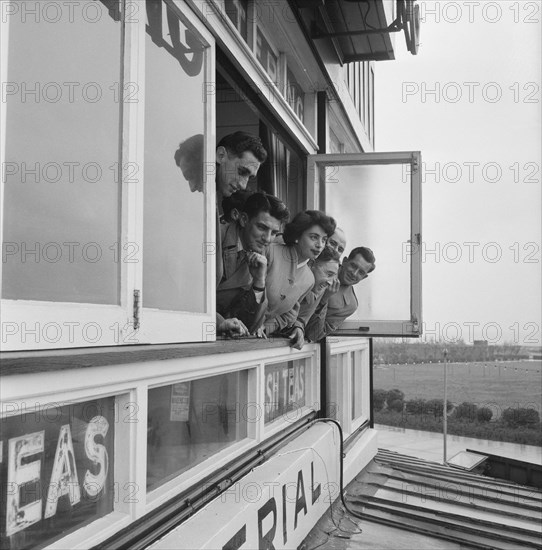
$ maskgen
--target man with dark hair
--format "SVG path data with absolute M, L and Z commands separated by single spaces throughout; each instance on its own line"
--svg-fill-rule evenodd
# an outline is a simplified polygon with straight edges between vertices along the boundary
M 219 329 L 223 320 L 227 321 L 234 319 L 243 326 L 248 334 L 255 331 L 261 323 L 267 306 L 265 287 L 267 271 L 267 259 L 265 255 L 268 247 L 282 228 L 282 224 L 288 221 L 289 211 L 285 204 L 276 197 L 262 193 L 251 194 L 239 209 L 239 220 L 223 225 L 221 243 L 223 276 L 217 288 L 217 314 Z
M 374 269 L 376 261 L 373 252 L 367 247 L 357 247 L 352 250 L 348 257 L 344 259 L 339 269 L 337 282 L 328 289 L 321 300 L 315 312 L 306 326 L 305 335 L 310 341 L 318 341 L 338 329 L 348 317 L 354 313 L 358 306 L 358 301 L 354 291 L 353 286 L 369 276 Z
M 221 204 L 223 199 L 229 197 L 237 191 L 244 191 L 248 185 L 249 179 L 256 176 L 260 166 L 267 158 L 267 153 L 258 137 L 246 132 L 239 131 L 223 137 L 216 146 L 216 191 L 217 205 Z M 234 317 L 226 319 L 217 312 L 217 333 L 241 336 L 248 334 L 248 329 L 242 321 Z M 219 222 L 219 207 L 217 206 L 216 273 L 216 281 L 217 287 L 222 283 L 225 275 L 224 270 L 223 251 L 221 246 L 225 231 Z M 251 256 L 251 262 L 260 262 L 256 257 Z
M 259 137 L 241 131 L 227 135 L 219 141 L 216 151 L 216 180 L 218 205 L 223 197 L 228 197 L 238 190 L 245 190 L 248 184 L 249 179 L 255 177 L 261 164 L 266 160 L 267 154 Z

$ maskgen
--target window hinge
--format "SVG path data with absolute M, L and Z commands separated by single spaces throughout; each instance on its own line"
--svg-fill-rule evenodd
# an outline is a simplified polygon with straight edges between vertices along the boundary
M 134 330 L 138 330 L 140 323 L 140 289 L 134 289 L 133 294 L 133 326 Z

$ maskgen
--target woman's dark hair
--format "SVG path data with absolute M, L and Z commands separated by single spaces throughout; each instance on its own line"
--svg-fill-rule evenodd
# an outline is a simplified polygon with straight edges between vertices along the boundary
M 320 226 L 329 238 L 335 231 L 336 227 L 336 223 L 334 219 L 323 212 L 316 210 L 307 210 L 297 213 L 292 221 L 285 226 L 283 237 L 285 244 L 290 246 L 294 244 L 306 230 L 315 225 Z
M 244 152 L 249 151 L 253 153 L 257 160 L 261 163 L 265 162 L 267 156 L 267 152 L 264 147 L 260 138 L 252 134 L 241 131 L 236 132 L 225 136 L 217 143 L 217 148 L 221 146 L 225 147 L 229 154 L 233 154 L 238 157 L 242 156 Z

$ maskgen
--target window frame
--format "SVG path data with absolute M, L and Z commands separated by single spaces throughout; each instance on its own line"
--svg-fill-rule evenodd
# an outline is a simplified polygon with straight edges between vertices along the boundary
M 206 341 L 216 341 L 216 327 L 215 316 L 216 306 L 215 275 L 216 265 L 214 253 L 203 257 L 207 265 L 205 287 L 204 312 L 179 312 L 145 307 L 145 297 L 141 296 L 141 325 L 138 334 L 138 343 L 160 343 Z M 212 35 L 186 5 L 179 0 L 162 0 L 176 13 L 183 23 L 194 33 L 205 48 L 204 71 L 204 81 L 213 87 L 215 82 L 215 41 Z M 215 233 L 216 229 L 216 195 L 214 178 L 209 176 L 208 170 L 204 170 L 204 181 L 205 203 L 204 208 L 205 230 L 204 242 L 210 244 L 212 251 L 216 251 Z M 205 144 L 204 159 L 204 167 L 215 161 L 216 124 L 214 95 L 209 101 L 206 93 L 202 95 L 205 104 L 204 127 Z M 145 111 L 143 105 L 137 104 L 133 115 L 131 136 L 138 142 L 133 162 L 137 162 L 142 172 L 144 168 L 144 138 L 138 140 L 137 136 L 143 135 Z M 134 44 L 138 51 L 138 81 L 144 88 L 145 76 L 145 20 L 139 19 Z M 142 289 L 142 269 L 138 273 L 137 288 Z M 138 228 L 139 243 L 144 241 L 141 223 Z M 143 220 L 143 201 L 140 200 L 139 219 Z
M 121 12 L 119 49 L 120 53 L 119 82 L 123 91 L 126 84 L 137 83 L 138 96 L 136 102 L 121 100 L 119 110 L 119 176 L 119 267 L 118 272 L 119 304 L 105 304 L 9 299 L 1 299 L 2 319 L 2 335 L 0 346 L 1 351 L 11 351 L 181 342 L 212 341 L 216 339 L 215 316 L 215 254 L 206 255 L 204 308 L 202 312 L 196 313 L 145 308 L 142 293 L 143 264 L 142 260 L 143 224 L 144 115 L 146 14 L 144 2 L 135 4 L 130 0 L 120 0 Z M 204 46 L 204 81 L 212 86 L 215 81 L 215 40 L 211 33 L 186 4 L 179 0 L 163 0 L 184 24 L 194 33 Z M 214 251 L 216 226 L 214 177 L 204 172 L 209 181 L 205 182 L 204 215 L 204 241 Z M 205 146 L 204 163 L 214 162 L 216 134 L 214 97 L 204 95 L 204 124 Z M 1 25 L 0 38 L 2 45 L 1 81 L 8 81 L 9 17 Z M 4 166 L 6 150 L 6 101 L 0 104 L 2 124 L 0 130 L 2 145 L 0 151 L 0 166 Z M 138 243 L 140 252 L 135 261 L 125 261 L 121 252 Z M 0 182 L 0 213 L 5 207 L 3 173 Z M 139 178 L 134 181 L 133 165 L 138 167 Z M 0 221 L 0 242 L 3 242 L 3 223 Z M 2 282 L 2 272 L 0 268 L 0 289 Z M 130 5 L 138 10 L 126 10 Z
M 410 259 L 410 319 L 399 319 L 364 321 L 355 321 L 347 319 L 339 329 L 332 334 L 339 336 L 350 336 L 363 337 L 386 336 L 416 337 L 422 334 L 422 270 L 420 246 L 421 240 L 421 153 L 417 151 L 364 153 L 313 155 L 308 156 L 308 180 L 307 184 L 309 204 L 308 208 L 326 210 L 325 185 L 325 168 L 329 166 L 395 165 L 402 164 L 410 165 L 410 243 L 413 243 Z
M 285 341 L 283 346 L 265 348 L 265 355 L 260 346 L 252 349 L 239 342 L 239 350 L 224 354 L 214 349 L 214 353 L 199 355 L 196 362 L 191 355 L 166 360 L 162 357 L 138 362 L 121 362 L 97 367 L 87 365 L 53 372 L 49 370 L 32 374 L 16 373 L 5 377 L 2 384 L 0 416 L 4 417 L 30 413 L 35 409 L 42 411 L 50 408 L 107 397 L 115 396 L 115 464 L 112 482 L 117 491 L 113 511 L 51 543 L 47 547 L 86 548 L 97 545 L 138 521 L 187 490 L 201 486 L 210 474 L 233 463 L 280 433 L 286 434 L 298 422 L 319 410 L 320 380 L 320 345 L 307 343 L 302 351 L 295 351 L 288 347 Z M 146 489 L 147 463 L 148 392 L 152 388 L 248 370 L 247 402 L 261 413 L 254 420 L 247 414 L 247 436 L 170 479 L 161 485 L 150 490 Z M 306 399 L 312 402 L 298 411 L 294 420 L 288 412 L 265 426 L 265 365 L 304 358 L 311 364 L 310 374 L 307 374 Z M 40 352 L 45 363 L 52 352 Z M 51 376 L 55 376 L 55 385 L 50 385 Z
M 365 338 L 350 339 L 327 338 L 325 347 L 327 358 L 327 400 L 326 407 L 328 415 L 341 423 L 345 439 L 370 420 L 370 394 L 372 390 L 370 383 L 370 351 L 369 340 Z M 353 419 L 351 413 L 354 402 L 361 402 L 361 413 Z M 352 376 L 354 369 L 358 370 L 360 378 L 360 385 L 354 388 L 352 384 Z M 359 352 L 360 364 L 356 365 L 352 358 L 352 354 Z M 335 368 L 331 368 L 331 357 L 336 357 L 337 363 Z
M 131 295 L 128 285 L 133 275 L 133 263 L 121 262 L 117 283 L 119 287 L 119 304 L 100 304 L 10 299 L 1 299 L 2 321 L 2 337 L 0 343 L 0 350 L 7 351 L 25 349 L 43 349 L 75 347 L 97 345 L 117 345 L 130 336 L 129 324 L 131 319 Z M 119 247 L 122 251 L 124 245 L 134 242 L 132 224 L 123 207 L 132 191 L 122 177 L 120 185 Z M 0 80 L 4 82 L 8 81 L 8 69 L 10 18 L 5 18 L 0 24 L 0 32 L 2 47 L 2 58 Z M 7 102 L 2 101 L 1 106 L 1 133 L 0 166 L 5 166 L 6 154 Z M 119 31 L 120 40 L 118 44 L 121 62 L 118 75 L 121 82 L 123 61 L 122 52 L 124 35 L 121 21 Z M 0 213 L 5 209 L 5 177 L 3 172 L 0 181 Z M 12 343 L 6 341 L 8 326 L 22 335 L 21 339 Z M 49 338 L 47 329 L 52 326 L 60 328 L 60 337 Z M 1 215 L 0 230 L 0 241 L 3 247 L 4 223 Z M 98 329 L 91 335 L 83 332 L 90 324 Z M 0 290 L 2 287 L 3 269 L 0 268 Z M 32 336 L 27 340 L 27 334 Z M 122 163 L 118 154 L 117 159 Z

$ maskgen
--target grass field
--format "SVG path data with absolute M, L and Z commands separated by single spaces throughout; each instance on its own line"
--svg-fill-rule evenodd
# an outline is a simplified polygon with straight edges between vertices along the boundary
M 500 417 L 502 410 L 509 407 L 520 407 L 536 409 L 542 417 L 542 361 L 515 361 L 511 362 L 459 363 L 448 363 L 448 400 L 456 404 L 467 401 L 492 408 L 494 420 Z M 404 392 L 406 400 L 418 398 L 425 399 L 444 398 L 444 377 L 443 364 L 425 364 L 392 365 L 379 365 L 375 367 L 373 388 L 387 390 L 396 388 Z

